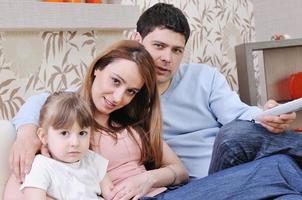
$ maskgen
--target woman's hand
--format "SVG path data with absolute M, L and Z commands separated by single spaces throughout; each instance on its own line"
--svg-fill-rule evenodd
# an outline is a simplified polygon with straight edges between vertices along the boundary
M 113 200 L 130 200 L 128 199 L 137 200 L 144 196 L 149 192 L 152 187 L 154 183 L 153 179 L 151 175 L 148 171 L 145 172 L 135 176 L 130 177 L 126 179 L 114 187 L 113 191 L 111 192 L 116 193 L 116 194 Z
M 288 114 L 283 114 L 279 116 L 264 116 L 259 119 L 261 123 L 261 125 L 271 132 L 276 133 L 280 133 L 284 131 L 288 128 L 291 123 L 296 119 L 296 113 L 290 113 Z M 278 105 L 278 103 L 277 102 L 273 100 L 269 100 L 264 106 L 264 110 L 266 110 L 274 107 Z
M 36 134 L 37 128 L 35 125 L 29 124 L 28 125 L 24 125 L 19 128 L 17 132 L 17 136 L 16 140 L 13 145 L 10 154 L 10 164 L 11 168 L 17 179 L 21 182 L 25 181 L 24 180 L 25 175 L 30 171 L 32 163 L 36 153 L 40 150 L 41 146 L 41 142 Z

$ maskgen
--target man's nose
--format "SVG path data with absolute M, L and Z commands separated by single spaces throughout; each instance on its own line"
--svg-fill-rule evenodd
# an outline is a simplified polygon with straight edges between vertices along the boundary
M 170 63 L 172 59 L 172 51 L 169 49 L 165 49 L 167 50 L 162 51 L 161 60 L 165 62 Z

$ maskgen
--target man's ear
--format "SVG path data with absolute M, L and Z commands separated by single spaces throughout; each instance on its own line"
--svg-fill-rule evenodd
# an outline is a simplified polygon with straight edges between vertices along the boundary
M 131 36 L 131 40 L 133 40 L 137 41 L 141 43 L 142 42 L 142 38 L 139 32 L 135 31 Z
M 42 128 L 38 128 L 37 133 L 37 134 L 43 145 L 47 145 L 47 135 L 46 131 Z

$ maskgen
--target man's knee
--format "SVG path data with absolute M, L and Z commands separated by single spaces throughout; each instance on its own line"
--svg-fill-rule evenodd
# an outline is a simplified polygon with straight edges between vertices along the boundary
M 283 166 L 287 167 L 286 168 L 290 166 L 297 166 L 296 162 L 294 160 L 291 156 L 284 154 L 277 154 L 273 155 L 266 157 L 266 163 L 272 163 L 270 164 L 274 163 L 277 164 L 282 167 Z
M 259 125 L 249 121 L 237 120 L 235 120 L 221 127 L 219 132 L 216 138 L 216 141 L 220 144 L 233 144 L 252 141 L 255 139 L 259 139 L 259 137 L 262 137 L 263 129 L 264 128 Z

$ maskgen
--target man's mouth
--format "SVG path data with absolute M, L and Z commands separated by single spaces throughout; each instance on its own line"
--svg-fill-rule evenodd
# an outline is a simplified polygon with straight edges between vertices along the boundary
M 156 66 L 156 70 L 157 74 L 162 75 L 164 75 L 170 72 L 171 71 L 167 68 L 163 68 L 163 67 Z

